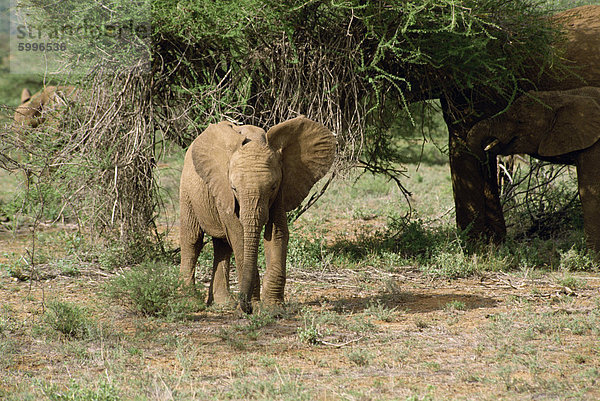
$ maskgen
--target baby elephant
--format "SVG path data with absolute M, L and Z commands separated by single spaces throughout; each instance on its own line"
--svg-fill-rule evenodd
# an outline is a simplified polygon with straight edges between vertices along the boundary
M 229 265 L 232 252 L 235 258 L 239 280 L 239 300 L 241 309 L 246 313 L 252 313 L 252 302 L 261 299 L 257 259 L 260 232 L 264 226 L 264 248 L 267 266 L 263 279 L 263 302 L 270 304 L 283 304 L 286 275 L 286 260 L 288 233 L 286 212 L 295 209 L 308 194 L 312 186 L 329 171 L 334 158 L 336 142 L 332 133 L 322 125 L 303 117 L 298 117 L 276 125 L 266 132 L 255 126 L 236 126 L 226 121 L 211 125 L 195 139 L 186 154 L 180 184 L 180 216 L 181 276 L 186 285 L 195 285 L 195 266 L 202 247 L 205 232 L 213 238 L 214 259 L 207 303 L 228 303 L 231 299 L 229 291 Z
M 42 90 L 32 95 L 27 88 L 23 89 L 21 96 L 21 105 L 15 110 L 14 121 L 19 125 L 35 128 L 46 121 L 48 118 L 53 119 L 57 117 L 58 112 L 77 97 L 79 91 L 73 86 L 47 86 Z

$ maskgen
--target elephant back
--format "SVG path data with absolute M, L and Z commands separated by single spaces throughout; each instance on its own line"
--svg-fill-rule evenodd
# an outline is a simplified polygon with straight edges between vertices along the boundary
M 541 90 L 563 90 L 577 88 L 585 86 L 593 86 L 600 87 L 600 5 L 588 5 L 567 10 L 555 15 L 554 20 L 564 28 L 565 39 L 557 45 L 557 49 L 560 53 L 559 57 L 563 58 L 570 71 L 560 79 L 543 79 L 537 87 Z

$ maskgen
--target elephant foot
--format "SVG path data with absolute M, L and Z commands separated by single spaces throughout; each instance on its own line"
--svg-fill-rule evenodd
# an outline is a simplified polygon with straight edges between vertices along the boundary
M 277 301 L 269 300 L 265 300 L 260 303 L 259 307 L 261 313 L 265 313 L 276 318 L 282 318 L 285 314 L 285 306 L 283 301 L 275 300 Z
M 234 298 L 228 293 L 223 293 L 209 294 L 205 304 L 208 306 L 214 305 L 222 307 L 231 307 L 235 306 L 236 302 Z
M 241 298 L 243 297 L 240 297 L 240 301 L 238 306 L 238 310 L 246 314 L 252 314 L 253 312 L 253 306 L 251 301 L 248 301 Z

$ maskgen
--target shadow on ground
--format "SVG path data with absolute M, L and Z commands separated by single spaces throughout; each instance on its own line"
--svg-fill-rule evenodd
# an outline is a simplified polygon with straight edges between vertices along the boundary
M 425 313 L 445 309 L 452 305 L 459 305 L 461 310 L 468 310 L 482 308 L 494 307 L 498 303 L 497 299 L 470 294 L 453 293 L 443 294 L 427 294 L 403 291 L 396 294 L 386 294 L 363 297 L 350 297 L 333 300 L 315 300 L 308 303 L 313 305 L 325 302 L 330 302 L 333 306 L 335 311 L 339 313 L 359 313 L 371 307 L 380 305 L 389 309 L 395 308 L 410 313 Z

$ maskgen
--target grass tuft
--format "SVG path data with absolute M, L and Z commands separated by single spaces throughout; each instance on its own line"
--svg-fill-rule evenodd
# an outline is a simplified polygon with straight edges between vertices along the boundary
M 86 310 L 72 303 L 54 300 L 47 303 L 45 312 L 43 318 L 43 322 L 46 326 L 59 333 L 68 339 L 87 339 L 93 336 L 96 331 L 97 324 L 89 318 Z
M 184 287 L 180 279 L 177 267 L 163 263 L 148 261 L 135 266 L 129 270 L 110 281 L 106 288 L 106 292 L 111 298 L 123 300 L 130 305 L 132 309 L 143 315 L 161 317 L 177 320 L 183 318 L 191 313 L 203 310 L 205 305 L 200 294 Z
M 76 382 L 72 381 L 70 385 L 66 389 L 62 389 L 53 384 L 47 384 L 43 385 L 43 391 L 47 398 L 52 401 L 118 401 L 121 399 L 118 391 L 116 387 L 110 383 L 102 381 L 95 389 L 85 387 Z

